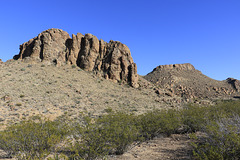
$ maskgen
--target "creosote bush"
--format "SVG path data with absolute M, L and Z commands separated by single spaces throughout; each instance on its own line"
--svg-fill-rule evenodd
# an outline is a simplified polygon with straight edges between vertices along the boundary
M 128 114 L 121 112 L 111 112 L 108 114 L 103 116 L 96 119 L 93 119 L 87 116 L 84 117 L 84 122 L 82 126 L 78 125 L 75 127 L 74 138 L 76 141 L 71 144 L 70 151 L 72 152 L 71 159 L 94 159 L 98 157 L 103 157 L 111 153 L 119 154 L 123 154 L 126 150 L 128 146 L 132 144 L 135 141 L 139 139 L 139 131 L 136 125 L 136 116 Z
M 144 139 L 151 139 L 162 133 L 165 134 L 170 135 L 173 133 L 175 133 L 176 129 L 180 127 L 181 125 L 181 121 L 179 118 L 179 112 L 178 112 L 175 110 L 170 109 L 168 110 L 155 110 L 139 116 L 139 120 L 138 123 L 139 127 L 141 130 L 142 136 L 146 138 Z
M 239 159 L 240 155 L 240 101 L 230 101 L 228 102 L 222 102 L 215 106 L 207 108 L 205 112 L 208 117 L 204 118 L 208 120 L 205 123 L 205 127 L 201 127 L 201 131 L 206 134 L 206 137 L 200 138 L 193 134 L 194 139 L 198 141 L 192 144 L 194 148 L 193 153 L 195 159 L 203 160 L 207 159 L 208 160 L 226 160 Z
M 36 159 L 42 159 L 49 155 L 51 151 L 54 151 L 56 145 L 63 139 L 66 134 L 66 131 L 63 125 L 58 122 L 48 120 L 44 120 L 39 117 L 33 117 L 29 120 L 22 121 L 18 124 L 14 124 L 10 126 L 5 130 L 0 133 L 0 149 L 1 149 L 8 153 L 9 157 L 15 156 L 19 159 L 29 160 Z

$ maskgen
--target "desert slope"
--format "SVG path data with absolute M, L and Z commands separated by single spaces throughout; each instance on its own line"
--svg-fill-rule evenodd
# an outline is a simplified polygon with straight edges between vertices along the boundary
M 54 65 L 45 65 L 41 63 L 30 64 L 19 61 L 9 61 L 0 65 L 0 123 L 5 124 L 10 121 L 18 121 L 22 118 L 33 115 L 42 114 L 48 117 L 53 118 L 63 114 L 64 112 L 68 112 L 72 118 L 78 116 L 79 112 L 89 112 L 89 114 L 96 115 L 105 113 L 105 109 L 110 108 L 117 110 L 131 111 L 137 113 L 142 113 L 155 108 L 164 108 L 168 106 L 166 102 L 161 102 L 160 98 L 153 91 L 151 84 L 140 77 L 140 83 L 142 87 L 135 89 L 126 84 L 115 83 L 98 76 L 91 72 L 87 72 L 77 67 L 69 65 L 65 65 L 58 67 Z
M 239 86 L 239 81 L 234 79 L 230 78 L 224 81 L 218 81 L 210 78 L 200 72 L 199 70 L 195 69 L 193 65 L 188 63 L 184 64 L 162 65 L 157 67 L 150 73 L 143 77 L 147 80 L 162 88 L 169 90 L 173 94 L 187 99 L 200 98 L 206 99 L 213 98 L 230 98 L 239 95 L 239 90 L 237 89 Z

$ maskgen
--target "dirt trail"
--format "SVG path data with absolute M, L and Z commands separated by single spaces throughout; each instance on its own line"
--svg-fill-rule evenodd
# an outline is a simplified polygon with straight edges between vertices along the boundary
M 168 160 L 166 159 L 173 160 L 190 160 L 191 158 L 192 153 L 191 151 L 190 140 L 187 134 L 182 135 L 174 134 L 169 137 L 159 137 L 149 141 L 143 143 L 132 148 L 122 155 L 118 156 L 112 156 L 108 159 L 113 160 L 150 160 L 148 159 L 155 160 Z

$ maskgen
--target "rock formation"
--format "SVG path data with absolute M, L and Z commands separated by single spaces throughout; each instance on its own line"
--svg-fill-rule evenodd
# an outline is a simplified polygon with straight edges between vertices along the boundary
M 184 70 L 196 70 L 192 64 L 188 63 L 183 63 L 185 64 L 175 64 L 165 65 L 161 65 L 155 68 L 153 71 L 158 70 L 164 69 L 162 70 L 169 69 Z
M 240 81 L 236 79 L 232 78 L 228 78 L 226 81 L 230 84 L 231 84 L 234 89 L 238 92 L 240 91 Z
M 116 82 L 119 81 L 127 83 L 134 87 L 138 87 L 138 82 L 137 67 L 132 58 L 129 48 L 125 45 L 117 41 L 112 41 L 112 40 L 108 43 L 102 40 L 98 40 L 96 36 L 89 34 L 83 35 L 79 33 L 70 37 L 68 33 L 62 30 L 58 29 L 50 29 L 41 33 L 36 37 L 20 45 L 20 54 L 13 56 L 15 60 L 27 59 L 31 61 L 48 62 L 55 63 L 58 67 L 66 63 L 79 66 L 81 68 L 86 71 L 95 71 L 103 76 L 107 79 L 110 79 Z
M 240 83 L 237 79 L 229 78 L 225 81 L 218 81 L 210 78 L 202 74 L 201 72 L 194 68 L 194 66 L 188 63 L 184 64 L 161 65 L 154 69 L 151 73 L 147 74 L 144 78 L 161 88 L 166 89 L 172 94 L 183 97 L 187 99 L 196 98 L 210 98 L 229 97 L 233 97 L 239 94 L 240 88 Z

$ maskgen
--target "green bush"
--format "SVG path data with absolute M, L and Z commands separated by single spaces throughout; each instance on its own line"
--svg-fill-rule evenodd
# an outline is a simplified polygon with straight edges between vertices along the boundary
M 120 112 L 114 113 L 116 112 L 112 112 L 107 115 L 105 115 L 96 119 L 93 119 L 88 116 L 84 117 L 84 125 L 77 125 L 75 128 L 75 132 L 74 136 L 75 142 L 71 144 L 70 150 L 72 153 L 71 158 L 80 159 L 78 158 L 89 159 L 94 159 L 98 157 L 103 157 L 111 153 L 121 154 L 126 150 L 128 146 L 138 139 L 139 134 L 137 128 L 135 124 L 136 123 L 136 119 L 134 115 L 132 115 Z
M 196 136 L 197 142 L 193 143 L 194 150 L 193 152 L 195 159 L 222 160 L 226 160 L 239 159 L 240 155 L 240 118 L 239 111 L 240 105 L 239 101 L 232 101 L 228 102 L 223 102 L 219 103 L 215 106 L 209 108 L 204 112 L 208 112 L 208 122 L 205 127 L 200 130 L 205 133 L 207 137 L 202 137 L 198 140 Z
M 221 122 L 215 123 L 209 124 L 206 128 L 205 132 L 207 136 L 206 139 L 205 137 L 203 144 L 201 141 L 197 143 L 194 144 L 194 152 L 193 150 L 194 155 L 197 159 L 222 160 L 227 160 L 238 159 L 240 156 L 240 139 L 239 130 L 240 128 L 226 123 L 229 120 L 221 120 L 223 121 Z M 226 122 L 222 123 L 224 121 Z
M 61 141 L 64 137 L 66 135 L 66 131 L 64 127 L 58 122 L 51 121 L 47 120 L 44 120 L 38 117 L 34 117 L 29 120 L 25 121 L 20 122 L 22 123 L 12 125 L 10 126 L 5 130 L 1 132 L 0 133 L 0 149 L 5 150 L 3 151 L 7 152 L 10 157 L 15 156 L 19 159 L 25 159 L 23 160 L 34 159 L 42 159 L 49 155 L 51 151 L 55 150 L 55 145 Z
M 102 157 L 107 154 L 109 146 L 105 144 L 107 143 L 107 137 L 103 135 L 102 136 L 102 132 L 98 127 L 92 118 L 86 116 L 82 119 L 84 119 L 84 125 L 82 124 L 76 124 L 73 129 L 73 141 L 72 139 L 68 148 L 71 154 L 70 153 L 70 158 L 73 159 L 94 159 L 98 157 Z
M 189 105 L 184 108 L 184 109 L 180 111 L 181 119 L 183 125 L 187 126 L 188 130 L 188 132 L 194 132 L 199 131 L 204 127 L 205 127 L 208 121 L 208 108 L 206 107 L 201 107 L 193 105 Z
M 181 120 L 179 117 L 179 112 L 174 110 L 168 109 L 170 110 L 155 110 L 139 116 L 139 125 L 141 128 L 142 135 L 146 138 L 144 139 L 151 139 L 156 136 L 162 133 L 165 134 L 169 135 L 168 136 L 176 131 L 181 125 Z
M 119 112 L 113 113 L 115 112 L 110 112 L 109 114 L 101 117 L 97 119 L 97 124 L 103 132 L 106 137 L 107 135 L 108 139 L 109 143 L 110 143 L 113 150 L 116 154 L 122 154 L 126 151 L 127 147 L 135 141 L 140 140 L 141 140 L 140 135 L 140 131 L 137 125 L 137 118 L 138 117 L 133 114 L 128 114 L 123 112 Z

